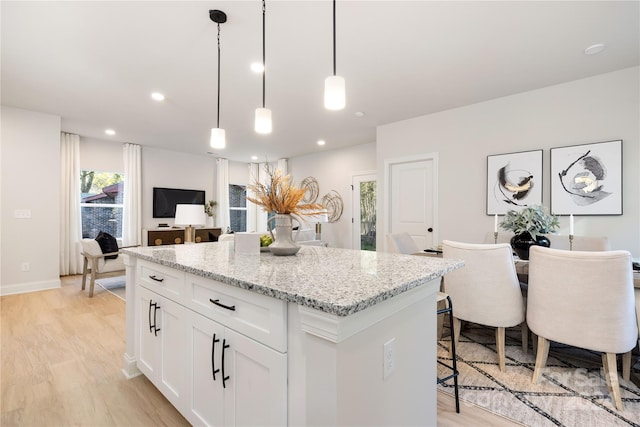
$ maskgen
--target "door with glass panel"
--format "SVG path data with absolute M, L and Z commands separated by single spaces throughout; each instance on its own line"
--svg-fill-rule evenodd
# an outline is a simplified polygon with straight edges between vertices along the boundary
M 376 186 L 377 188 L 376 174 L 372 172 L 364 172 L 362 173 L 353 175 L 352 181 L 353 195 L 352 205 L 353 209 L 352 220 L 352 245 L 353 249 L 375 251 L 376 247 Z

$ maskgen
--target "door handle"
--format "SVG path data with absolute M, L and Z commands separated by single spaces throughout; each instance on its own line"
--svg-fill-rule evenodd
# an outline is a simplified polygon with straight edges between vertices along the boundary
M 152 304 L 152 300 L 149 300 L 148 316 L 148 320 L 150 331 L 150 333 L 153 332 L 153 327 L 151 317 L 151 311 L 152 305 L 156 305 L 154 304 Z
M 229 376 L 225 376 L 225 350 L 230 347 L 227 343 L 226 345 L 226 339 L 223 339 L 222 356 L 221 360 L 222 366 L 222 378 L 223 388 L 226 388 L 226 381 L 230 378 Z
M 433 228 L 431 227 L 430 227 L 426 230 L 431 233 L 432 231 L 433 233 Z
M 215 368 L 215 344 L 221 340 L 217 339 L 216 338 L 216 334 L 214 333 L 213 335 L 212 342 L 211 359 L 213 380 L 216 381 L 216 377 L 215 375 L 221 370 Z
M 157 332 L 161 330 L 161 329 L 157 327 L 157 312 L 160 307 L 157 302 L 153 304 L 155 306 L 154 311 L 154 320 L 153 325 L 155 336 L 157 336 Z

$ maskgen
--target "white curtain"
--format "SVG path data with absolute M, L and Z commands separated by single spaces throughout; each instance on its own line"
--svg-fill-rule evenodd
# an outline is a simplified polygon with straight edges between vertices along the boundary
M 257 205 L 252 202 L 247 201 L 247 231 L 251 232 L 255 232 L 259 231 L 257 225 L 257 216 L 258 210 L 262 210 Z M 248 163 L 249 179 L 249 183 L 254 184 L 259 176 L 259 164 L 255 163 Z M 247 197 L 251 197 L 255 198 L 255 193 L 247 189 Z
M 78 274 L 82 272 L 82 259 L 80 253 L 80 241 L 82 237 L 82 230 L 80 201 L 80 156 L 79 145 L 80 139 L 78 135 L 62 132 L 60 143 L 60 157 L 61 171 L 60 182 L 61 192 L 60 215 L 60 275 Z
M 262 233 L 268 232 L 267 223 L 268 217 L 268 213 L 266 212 L 261 208 L 257 208 L 256 217 L 256 231 Z M 257 165 L 258 172 L 257 177 L 259 182 L 266 185 L 268 182 L 268 178 L 265 167 L 267 163 L 261 163 Z
M 224 234 L 230 225 L 229 202 L 229 176 L 228 159 L 218 158 L 217 160 L 217 198 L 219 209 L 219 226 Z
M 141 228 L 142 224 L 141 215 L 141 146 L 136 144 L 126 143 L 123 146 L 124 174 L 124 184 L 123 221 L 122 232 L 123 246 L 128 246 L 141 245 L 142 241 L 141 236 Z
M 277 169 L 281 170 L 282 174 L 282 176 L 286 176 L 288 173 L 288 159 L 284 158 L 280 159 L 279 159 L 277 163 Z

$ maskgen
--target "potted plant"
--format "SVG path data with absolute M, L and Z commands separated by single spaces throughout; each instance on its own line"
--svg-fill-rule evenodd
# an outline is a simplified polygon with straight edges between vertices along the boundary
M 513 210 L 506 212 L 504 219 L 500 224 L 501 228 L 507 231 L 511 231 L 515 234 L 511 241 L 511 245 L 516 253 L 521 259 L 529 260 L 529 246 L 536 245 L 550 247 L 550 242 L 544 235 L 550 233 L 554 233 L 559 227 L 559 221 L 557 217 L 548 213 L 546 209 L 539 205 L 531 205 L 519 211 Z
M 212 228 L 210 227 L 214 227 L 215 210 L 216 210 L 217 205 L 217 201 L 211 200 L 209 200 L 205 205 L 205 212 L 207 216 L 207 227 Z

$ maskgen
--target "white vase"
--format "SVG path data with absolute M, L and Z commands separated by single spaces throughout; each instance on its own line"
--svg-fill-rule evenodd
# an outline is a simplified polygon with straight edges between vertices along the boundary
M 276 234 L 274 237 L 270 227 L 268 227 L 274 241 L 269 247 L 269 250 L 275 255 L 294 255 L 299 251 L 300 247 L 292 238 L 292 219 L 290 215 L 286 214 L 277 214 L 268 221 L 268 226 L 271 221 L 275 221 Z
M 206 221 L 206 227 L 208 228 L 212 228 L 216 225 L 213 224 L 215 223 L 214 218 L 213 216 L 207 216 Z

